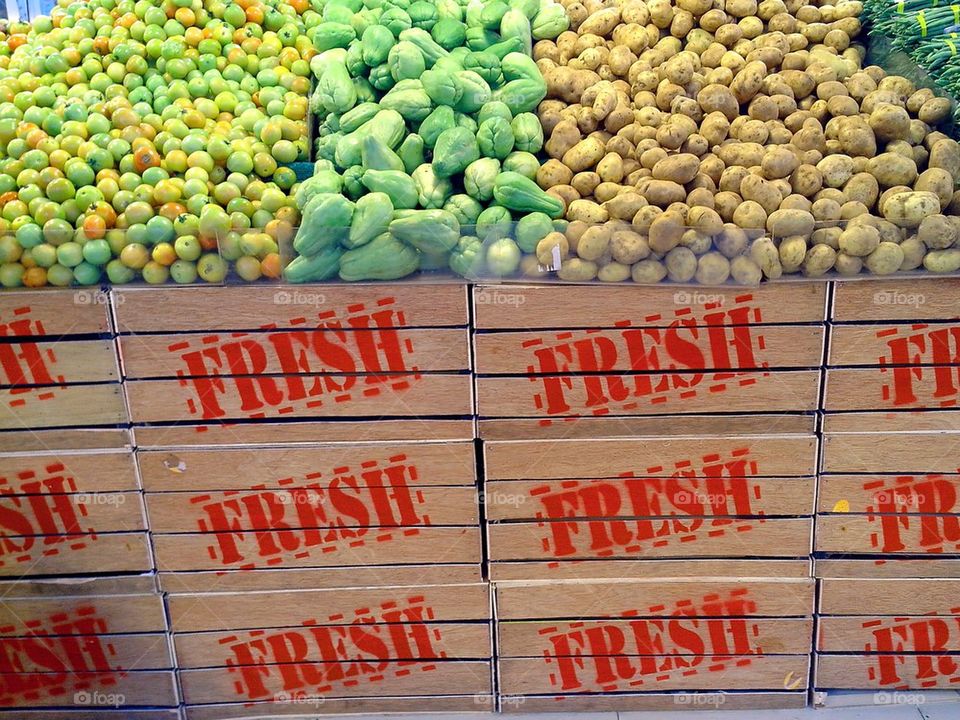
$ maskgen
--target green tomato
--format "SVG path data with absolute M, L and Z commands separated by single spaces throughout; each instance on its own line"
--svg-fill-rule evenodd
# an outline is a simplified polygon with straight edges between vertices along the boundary
M 132 269 L 125 266 L 119 260 L 115 259 L 110 261 L 106 266 L 107 274 L 109 281 L 114 284 L 126 284 L 132 282 L 136 276 L 136 272 Z
M 67 287 L 73 284 L 74 276 L 71 269 L 58 263 L 50 267 L 47 272 L 47 280 L 49 284 L 59 287 Z
M 521 258 L 521 252 L 515 241 L 510 238 L 501 238 L 491 243 L 487 248 L 486 257 L 487 265 L 493 274 L 500 276 L 507 276 L 512 274 L 518 269 Z
M 7 263 L 0 266 L 0 285 L 8 288 L 22 286 L 22 279 L 25 272 L 24 266 L 18 263 Z
M 82 246 L 78 243 L 73 241 L 69 241 L 57 247 L 56 252 L 58 263 L 68 268 L 73 268 L 80 264 L 83 260 Z
M 172 279 L 178 284 L 187 284 L 195 282 L 198 276 L 195 262 L 181 259 L 174 262 L 169 268 Z
M 82 262 L 73 269 L 73 273 L 76 283 L 82 285 L 93 285 L 99 282 L 101 275 L 101 269 L 87 262 Z
M 227 264 L 223 258 L 219 255 L 214 253 L 206 253 L 200 259 L 198 263 L 198 273 L 203 280 L 209 283 L 219 283 L 223 281 L 227 272 Z

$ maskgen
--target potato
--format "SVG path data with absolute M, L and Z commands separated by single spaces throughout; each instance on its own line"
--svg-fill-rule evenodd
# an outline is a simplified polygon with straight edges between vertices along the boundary
M 928 251 L 924 243 L 914 236 L 905 240 L 899 245 L 904 256 L 899 269 L 901 271 L 908 271 L 917 269 L 921 266 Z
M 733 258 L 746 252 L 749 242 L 748 233 L 735 225 L 727 223 L 723 228 L 714 241 L 716 249 L 723 255 L 728 258 Z
M 880 208 L 884 218 L 901 227 L 906 227 L 910 228 L 919 226 L 924 218 L 940 213 L 939 197 L 934 192 L 917 191 L 895 193 L 882 202 Z
M 667 269 L 662 261 L 655 259 L 645 259 L 633 265 L 631 269 L 631 275 L 634 282 L 640 284 L 646 284 L 650 285 L 660 283 L 667 275 Z
M 813 197 L 822 188 L 823 180 L 823 175 L 817 167 L 807 164 L 802 164 L 795 169 L 790 177 L 790 182 L 793 192 L 808 197 Z
M 743 201 L 742 197 L 736 193 L 725 191 L 721 191 L 714 196 L 715 204 L 715 209 L 725 222 L 731 222 L 734 214 Z
M 564 234 L 557 232 L 552 232 L 539 241 L 536 248 L 536 254 L 539 264 L 546 266 L 550 266 L 554 263 L 556 256 L 562 260 L 568 257 L 570 246 L 568 239 Z
M 917 237 L 928 248 L 933 250 L 946 249 L 953 245 L 957 239 L 957 228 L 947 217 L 939 214 L 925 217 L 917 228 Z
M 557 272 L 557 277 L 561 280 L 572 282 L 586 282 L 592 280 L 597 277 L 598 268 L 596 263 L 578 258 L 570 258 L 562 261 L 561 267 Z
M 685 283 L 693 279 L 697 271 L 698 265 L 696 256 L 693 251 L 685 247 L 675 247 L 667 253 L 664 259 L 668 279 L 674 282 Z
M 757 175 L 750 174 L 744 177 L 740 185 L 740 193 L 744 200 L 752 200 L 760 204 L 768 215 L 778 209 L 784 197 L 774 184 Z
M 870 160 L 866 170 L 875 177 L 881 186 L 888 187 L 899 185 L 910 185 L 916 180 L 918 175 L 916 163 L 911 159 L 895 153 L 885 152 Z
M 877 142 L 872 128 L 860 117 L 845 118 L 844 123 L 839 127 L 838 139 L 843 151 L 852 156 L 861 156 L 871 158 L 876 155 L 877 147 Z
M 685 218 L 679 213 L 671 210 L 663 213 L 654 219 L 649 228 L 648 241 L 649 246 L 652 251 L 659 254 L 667 253 L 679 244 L 685 230 Z
M 713 209 L 702 207 L 693 207 L 688 211 L 686 219 L 687 225 L 697 230 L 707 236 L 712 236 L 717 234 L 722 230 L 723 224 L 722 220 L 717 212 Z
M 839 242 L 839 238 L 843 231 L 840 227 L 835 226 L 831 227 L 823 227 L 815 229 L 811 236 L 811 243 L 826 245 L 836 250 L 840 247 Z
M 931 168 L 941 168 L 948 172 L 955 182 L 960 178 L 960 144 L 953 140 L 948 138 L 943 138 L 935 142 L 930 148 L 930 153 L 927 165 Z
M 605 155 L 605 145 L 601 140 L 595 137 L 589 137 L 580 141 L 563 154 L 562 163 L 575 173 L 594 167 Z
M 610 200 L 604 203 L 604 207 L 607 211 L 609 216 L 614 219 L 631 220 L 641 208 L 648 204 L 646 198 L 631 189 L 626 192 L 622 192 Z
M 879 231 L 874 227 L 862 225 L 848 227 L 841 234 L 839 238 L 839 246 L 841 251 L 851 256 L 864 257 L 870 255 L 879 246 L 881 241 Z
M 782 239 L 778 247 L 778 253 L 783 272 L 790 274 L 799 270 L 803 263 L 808 249 L 806 239 L 799 236 L 793 236 Z
M 599 174 L 592 172 L 580 172 L 573 176 L 569 184 L 579 193 L 581 197 L 589 197 L 601 181 Z
M 730 259 L 730 273 L 734 280 L 738 285 L 754 287 L 758 285 L 762 278 L 762 273 L 760 268 L 755 261 L 745 255 L 739 255 Z
M 767 150 L 761 163 L 761 167 L 765 178 L 771 180 L 789 177 L 800 165 L 800 161 L 795 153 L 784 147 L 772 147 Z
M 923 265 L 928 271 L 936 273 L 952 273 L 960 270 L 960 249 L 954 248 L 942 250 L 935 250 L 928 253 L 923 260 Z
M 691 191 L 688 195 L 686 200 L 687 204 L 693 207 L 698 206 L 713 209 L 715 206 L 715 188 L 711 189 L 699 187 Z
M 576 252 L 579 257 L 585 260 L 594 261 L 599 260 L 607 252 L 611 238 L 613 228 L 609 225 L 605 225 L 595 225 L 588 227 L 579 240 L 576 247 Z
M 620 263 L 631 265 L 650 256 L 651 251 L 645 237 L 632 230 L 616 230 L 610 235 L 609 250 L 613 259 Z
M 803 272 L 806 276 L 813 277 L 819 277 L 824 275 L 833 268 L 837 258 L 837 252 L 830 245 L 818 244 L 810 248 L 806 254 L 803 263 Z
M 740 204 L 733 213 L 732 220 L 739 228 L 756 229 L 766 228 L 767 214 L 762 206 L 755 201 L 747 200 Z
M 834 200 L 826 198 L 821 198 L 813 203 L 811 210 L 814 217 L 817 222 L 835 222 L 840 219 L 841 209 L 841 205 Z
M 888 142 L 907 137 L 910 123 L 910 116 L 905 108 L 889 104 L 883 104 L 875 107 L 869 116 L 869 123 L 877 138 Z
M 863 267 L 863 260 L 858 257 L 848 255 L 842 252 L 838 252 L 836 257 L 834 267 L 837 273 L 844 276 L 854 276 L 859 274 Z
M 698 258 L 695 279 L 699 284 L 712 286 L 721 285 L 726 282 L 730 275 L 731 269 L 729 260 L 718 252 L 707 252 Z
M 624 177 L 622 158 L 616 153 L 608 152 L 597 165 L 597 173 L 601 181 L 619 183 Z
M 657 162 L 652 169 L 655 180 L 670 181 L 681 185 L 690 182 L 695 177 L 699 170 L 699 159 L 696 155 L 683 153 L 669 156 Z
M 753 241 L 750 248 L 750 258 L 762 271 L 764 276 L 770 279 L 778 279 L 783 274 L 783 269 L 777 247 L 769 237 L 762 237 Z
M 823 184 L 828 187 L 836 188 L 840 188 L 852 177 L 854 170 L 854 164 L 851 157 L 844 155 L 829 155 L 819 162 L 816 167 L 823 179 Z
M 673 202 L 682 202 L 686 197 L 686 192 L 682 185 L 671 181 L 654 179 L 647 182 L 643 188 L 642 193 L 649 203 L 663 207 L 665 207 Z
M 859 217 L 869 217 L 869 210 L 863 203 L 856 201 L 848 201 L 841 205 L 841 220 L 850 220 Z
M 785 209 L 779 209 L 768 215 L 766 229 L 775 237 L 798 236 L 802 238 L 807 237 L 812 233 L 815 223 L 813 215 L 809 212 L 801 210 Z
M 564 203 L 565 213 L 573 201 L 579 200 L 581 196 L 572 186 L 566 185 L 558 185 L 552 187 L 545 191 L 547 194 L 559 199 Z
M 576 123 L 569 120 L 563 120 L 555 126 L 544 146 L 545 151 L 553 158 L 557 159 L 561 158 L 571 149 L 581 141 L 581 133 Z
M 861 172 L 853 175 L 843 186 L 843 192 L 849 201 L 859 202 L 869 209 L 873 207 L 877 200 L 879 195 L 879 185 L 875 177 L 871 173 Z
M 951 103 L 949 99 L 945 98 L 932 98 L 924 103 L 920 108 L 918 112 L 918 118 L 922 121 L 930 125 L 935 125 L 941 122 L 947 118 L 951 111 Z
M 558 185 L 569 185 L 574 173 L 561 162 L 555 159 L 550 159 L 539 168 L 537 175 L 537 183 L 541 188 L 546 189 Z
M 898 271 L 904 259 L 904 252 L 898 244 L 889 242 L 882 242 L 873 252 L 864 259 L 864 264 L 870 272 L 876 275 L 888 275 Z
M 600 267 L 597 273 L 597 279 L 603 282 L 622 282 L 631 277 L 631 269 L 629 265 L 625 265 L 617 262 L 608 262 Z

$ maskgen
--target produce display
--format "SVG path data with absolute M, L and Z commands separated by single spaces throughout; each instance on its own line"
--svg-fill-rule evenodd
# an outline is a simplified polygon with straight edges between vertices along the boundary
M 10 24 L 0 56 L 0 277 L 3 286 L 93 284 L 105 277 L 112 283 L 222 281 L 231 269 L 244 281 L 280 275 L 279 243 L 287 240 L 300 220 L 290 194 L 297 178 L 288 164 L 309 158 L 308 129 L 309 60 L 316 51 L 307 35 L 323 18 L 304 1 L 99 0 L 61 1 L 48 18 L 38 18 L 32 25 Z

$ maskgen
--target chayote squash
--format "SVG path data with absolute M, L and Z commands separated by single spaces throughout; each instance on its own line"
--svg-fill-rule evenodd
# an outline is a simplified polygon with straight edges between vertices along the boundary
M 458 19 L 448 18 L 440 18 L 433 26 L 431 30 L 431 36 L 436 43 L 445 49 L 449 51 L 461 46 L 465 43 L 467 27 Z
M 362 182 L 365 187 L 374 192 L 384 192 L 390 197 L 393 207 L 397 209 L 411 209 L 416 207 L 418 202 L 418 193 L 416 184 L 412 178 L 404 172 L 392 171 L 367 170 L 363 173 Z
M 322 69 L 322 74 L 318 76 L 316 89 L 312 100 L 316 107 L 328 113 L 335 113 L 342 114 L 353 108 L 357 101 L 357 92 L 345 64 L 347 54 L 345 50 L 337 49 L 322 54 L 323 61 L 317 65 Z
M 339 245 L 333 245 L 311 256 L 299 256 L 283 269 L 283 278 L 289 283 L 320 282 L 336 276 L 339 270 L 339 263 L 344 251 Z
M 469 49 L 475 51 L 483 51 L 495 44 L 499 39 L 498 35 L 482 27 L 476 26 L 468 26 L 466 34 L 466 42 Z
M 489 30 L 499 30 L 502 18 L 509 11 L 509 6 L 500 0 L 494 0 L 486 2 L 480 14 L 480 22 L 483 27 Z
M 451 180 L 437 177 L 432 165 L 428 163 L 423 163 L 410 174 L 417 186 L 419 203 L 422 208 L 435 209 L 442 208 L 447 199 L 453 194 L 453 188 Z
M 360 198 L 357 202 L 347 240 L 341 240 L 342 244 L 349 249 L 356 248 L 369 242 L 382 233 L 386 232 L 391 221 L 394 210 L 390 197 L 383 192 L 372 192 Z
M 438 20 L 438 11 L 434 4 L 425 0 L 417 0 L 411 4 L 407 10 L 411 19 L 413 27 L 429 31 L 433 28 Z
M 437 8 L 438 16 L 440 20 L 447 19 L 451 19 L 462 23 L 464 19 L 464 11 L 460 3 L 456 0 L 436 0 L 435 4 Z
M 480 158 L 468 166 L 464 172 L 464 188 L 469 196 L 481 202 L 488 202 L 493 196 L 494 185 L 500 170 L 500 162 L 493 158 Z
M 347 235 L 354 211 L 354 204 L 340 194 L 326 194 L 314 197 L 304 209 L 301 225 L 293 242 L 293 247 L 300 255 L 311 256 L 334 244 Z
M 399 40 L 404 41 L 411 42 L 419 48 L 425 60 L 427 68 L 432 67 L 437 60 L 448 55 L 448 51 L 434 41 L 429 32 L 419 28 L 410 28 L 400 33 Z
M 362 53 L 362 43 L 354 40 L 347 49 L 345 61 L 345 66 L 352 81 L 354 79 L 365 75 L 369 69 L 363 60 Z
M 374 135 L 370 134 L 363 138 L 361 149 L 362 165 L 365 170 L 391 170 L 404 171 L 404 165 L 399 156 L 381 140 Z
M 480 157 L 480 152 L 476 136 L 466 128 L 460 127 L 455 127 L 443 131 L 439 136 L 434 148 L 432 164 L 438 177 L 445 178 L 462 173 L 469 165 Z
M 409 213 L 404 217 L 392 220 L 389 227 L 390 234 L 407 244 L 425 252 L 436 253 L 448 251 L 457 245 L 460 237 L 460 228 L 459 223 L 453 214 L 440 209 L 428 209 Z
M 433 108 L 432 101 L 422 86 L 418 87 L 395 87 L 380 100 L 381 108 L 396 110 L 406 121 L 417 122 L 422 121 L 429 115 Z
M 467 129 L 472 135 L 476 135 L 479 128 L 479 125 L 472 115 L 458 112 L 455 112 L 455 116 L 456 126 Z
M 358 129 L 367 122 L 373 119 L 379 111 L 379 106 L 374 102 L 365 102 L 355 106 L 355 107 L 341 116 L 339 120 L 340 130 L 345 133 L 350 133 Z
M 369 76 L 369 82 L 375 89 L 381 92 L 387 92 L 394 86 L 395 82 L 392 75 L 390 67 L 386 62 L 370 69 Z
M 520 113 L 512 120 L 511 125 L 517 150 L 532 153 L 540 152 L 544 141 L 543 130 L 538 117 L 532 113 Z
M 379 23 L 388 29 L 393 34 L 395 38 L 399 38 L 400 34 L 404 31 L 412 28 L 412 20 L 406 11 L 398 7 L 393 7 L 384 11 L 381 15 Z
M 355 12 L 343 4 L 339 3 L 327 3 L 323 10 L 322 15 L 324 23 L 335 23 L 350 24 Z
M 417 134 L 410 134 L 403 142 L 397 152 L 403 163 L 405 172 L 409 174 L 426 161 L 424 152 L 425 144 L 422 137 Z
M 324 22 L 312 29 L 311 40 L 315 49 L 320 53 L 335 48 L 346 48 L 356 37 L 356 32 L 350 24 L 335 22 Z
M 487 239 L 499 237 L 505 237 L 509 235 L 512 225 L 512 218 L 509 210 L 500 206 L 494 205 L 485 209 L 478 218 L 476 224 L 476 234 L 483 239 Z
M 449 198 L 443 206 L 443 209 L 453 214 L 457 219 L 461 226 L 470 226 L 475 225 L 476 221 L 483 209 L 483 206 L 478 201 L 466 194 L 457 194 Z
M 366 65 L 373 68 L 386 62 L 391 48 L 396 42 L 394 35 L 388 28 L 382 25 L 372 25 L 365 30 L 361 39 L 362 56 Z
M 457 245 L 451 252 L 449 256 L 449 266 L 451 270 L 462 277 L 469 279 L 477 279 L 483 272 L 484 260 L 483 244 L 477 236 L 464 236 L 459 240 Z
M 348 168 L 343 174 L 343 191 L 349 199 L 354 200 L 358 199 L 367 193 L 367 189 L 361 181 L 365 171 L 361 165 L 356 165 Z
M 353 78 L 353 83 L 355 87 L 357 95 L 357 101 L 363 103 L 375 101 L 377 96 L 375 90 L 366 77 L 359 76 Z
M 501 20 L 500 27 L 500 35 L 504 38 L 516 38 L 520 40 L 522 44 L 522 51 L 528 54 L 532 54 L 532 44 L 531 25 L 529 19 L 522 10 L 514 9 L 510 9 L 504 15 Z
M 501 68 L 505 80 L 510 81 L 524 79 L 540 82 L 545 82 L 541 72 L 536 63 L 531 57 L 520 52 L 511 52 L 501 59 Z
M 390 148 L 396 147 L 406 133 L 406 125 L 403 117 L 397 111 L 381 109 L 375 116 L 349 135 L 341 136 L 336 144 L 334 160 L 339 167 L 344 168 L 362 164 L 362 141 L 368 135 L 374 135 Z
M 537 244 L 550 233 L 554 231 L 553 222 L 547 214 L 539 212 L 534 212 L 526 215 L 519 220 L 515 229 L 515 235 L 516 241 L 521 250 L 526 253 L 531 253 L 535 252 Z
M 501 117 L 492 117 L 479 124 L 477 135 L 479 149 L 482 156 L 495 158 L 502 160 L 506 158 L 514 148 L 515 139 L 511 127 L 511 123 Z
M 339 174 L 332 170 L 323 170 L 315 174 L 301 183 L 298 188 L 295 197 L 297 208 L 302 211 L 313 196 L 324 194 L 339 194 L 342 189 L 342 179 Z
M 550 3 L 542 8 L 531 21 L 532 37 L 537 40 L 554 39 L 569 28 L 569 18 L 564 7 L 558 4 Z
M 419 127 L 418 133 L 422 138 L 425 145 L 429 148 L 433 149 L 441 133 L 456 126 L 455 114 L 452 108 L 445 105 L 441 105 L 434 109 L 428 117 L 423 120 Z
M 473 71 L 483 79 L 490 86 L 497 86 L 502 83 L 503 78 L 500 66 L 500 59 L 494 54 L 487 51 L 480 51 L 476 52 L 471 52 L 464 58 L 463 69 Z
M 346 136 L 342 133 L 336 132 L 324 136 L 317 139 L 316 146 L 316 154 L 319 159 L 327 160 L 331 162 L 335 162 L 336 151 L 340 141 Z
M 511 9 L 520 10 L 529 20 L 533 20 L 540 10 L 540 4 L 539 0 L 509 0 L 509 5 Z
M 480 124 L 493 117 L 500 117 L 504 119 L 509 123 L 513 120 L 513 116 L 508 106 L 504 103 L 500 101 L 491 101 L 485 105 L 479 112 L 477 116 L 477 120 Z
M 392 77 L 398 82 L 409 79 L 419 79 L 426 67 L 423 55 L 415 45 L 409 42 L 401 41 L 391 48 L 388 59 Z
M 521 257 L 521 252 L 515 241 L 508 237 L 500 237 L 489 243 L 486 249 L 486 268 L 490 274 L 496 277 L 503 277 L 511 275 L 519 268 Z
M 546 193 L 531 179 L 514 172 L 501 172 L 496 178 L 493 194 L 497 203 L 509 209 L 521 212 L 542 212 L 553 218 L 558 218 L 563 214 L 564 208 L 563 201 Z
M 462 97 L 463 89 L 454 76 L 450 73 L 439 70 L 435 68 L 422 73 L 420 77 L 424 89 L 434 104 L 454 107 Z
M 408 276 L 419 269 L 420 256 L 417 251 L 401 242 L 389 233 L 383 233 L 364 245 L 346 252 L 340 257 L 339 277 L 346 281 L 379 280 L 393 280 Z
M 504 57 L 510 54 L 523 51 L 524 47 L 522 38 L 515 36 L 511 36 L 503 39 L 499 42 L 489 46 L 486 51 L 495 55 L 502 61 Z
M 535 155 L 528 152 L 518 151 L 514 151 L 502 162 L 502 170 L 507 171 L 516 172 L 529 178 L 534 181 L 540 168 L 540 162 Z
M 457 111 L 464 113 L 473 113 L 479 111 L 491 98 L 491 92 L 490 87 L 482 77 L 473 71 L 465 70 L 454 74 L 456 80 L 463 90 L 462 95 L 458 103 L 454 106 Z
M 515 115 L 534 111 L 547 94 L 547 87 L 545 81 L 541 80 L 517 79 L 508 82 L 493 93 L 493 99 L 501 101 L 508 105 Z

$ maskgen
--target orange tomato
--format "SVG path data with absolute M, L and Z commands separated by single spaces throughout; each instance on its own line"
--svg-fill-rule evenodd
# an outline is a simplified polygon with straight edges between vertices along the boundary
M 32 267 L 25 272 L 23 278 L 23 284 L 28 287 L 41 287 L 47 284 L 46 270 L 41 267 Z
M 278 253 L 269 253 L 261 260 L 261 271 L 263 275 L 268 278 L 275 279 L 280 278 L 281 274 L 281 268 L 280 257 Z
M 82 230 L 88 239 L 99 239 L 104 237 L 107 227 L 104 218 L 97 214 L 92 214 L 85 217 L 82 226 Z
M 159 210 L 158 214 L 167 218 L 173 221 L 180 215 L 186 213 L 186 207 L 179 203 L 173 202 L 163 203 Z
M 257 5 L 253 5 L 246 9 L 246 15 L 248 22 L 260 25 L 264 22 L 264 13 L 263 8 Z
M 142 146 L 135 151 L 134 156 L 134 168 L 137 172 L 142 174 L 145 170 L 151 167 L 158 167 L 161 162 L 160 157 L 152 145 L 147 146 Z
M 216 236 L 209 236 L 200 234 L 198 237 L 199 242 L 201 246 L 204 250 L 213 250 L 217 248 L 217 240 Z
M 7 41 L 7 43 L 11 51 L 15 50 L 20 46 L 24 44 L 27 40 L 26 35 L 20 34 L 12 34 Z
M 98 201 L 93 207 L 93 211 L 95 214 L 103 219 L 107 228 L 112 228 L 116 224 L 117 218 L 117 214 L 114 208 L 108 203 L 104 201 Z

